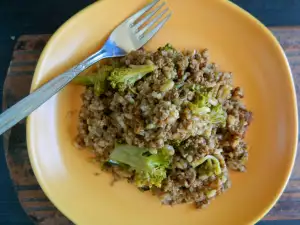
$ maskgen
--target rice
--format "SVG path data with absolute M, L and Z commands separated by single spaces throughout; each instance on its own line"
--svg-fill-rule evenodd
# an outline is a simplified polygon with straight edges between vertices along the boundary
M 210 201 L 230 187 L 230 179 L 228 173 L 228 169 L 244 172 L 248 158 L 247 145 L 243 139 L 252 118 L 252 113 L 246 109 L 242 102 L 243 94 L 240 87 L 234 87 L 231 73 L 220 71 L 216 64 L 209 62 L 209 55 L 207 50 L 201 51 L 191 51 L 178 52 L 167 44 L 168 48 L 161 48 L 155 52 L 149 52 L 142 49 L 131 53 L 125 57 L 111 60 L 108 64 L 126 68 L 131 65 L 155 65 L 156 69 L 139 80 L 131 87 L 121 92 L 110 87 L 100 96 L 94 95 L 94 86 L 88 86 L 82 96 L 83 103 L 79 115 L 78 134 L 76 138 L 77 147 L 92 149 L 103 169 L 110 172 L 116 179 L 126 179 L 131 183 L 135 178 L 135 171 L 109 163 L 109 157 L 116 143 L 124 143 L 142 148 L 158 149 L 169 146 L 172 159 L 165 178 L 160 187 L 139 187 L 143 191 L 150 191 L 159 198 L 162 204 L 172 205 L 186 203 L 194 203 L 198 209 L 208 205 Z M 225 120 L 222 124 L 215 123 L 205 124 L 200 117 L 194 114 L 189 104 L 197 98 L 197 91 L 199 87 L 208 89 L 213 96 L 208 100 L 211 107 L 219 105 L 224 112 Z M 218 160 L 221 170 L 218 174 L 206 173 L 206 167 L 196 166 L 198 161 L 206 157 Z M 207 113 L 209 109 L 202 107 L 203 113 Z

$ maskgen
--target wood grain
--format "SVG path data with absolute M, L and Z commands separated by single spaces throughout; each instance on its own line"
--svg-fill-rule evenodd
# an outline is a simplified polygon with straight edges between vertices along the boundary
M 28 215 L 36 224 L 45 225 L 63 225 L 74 224 L 61 214 L 46 196 L 40 187 L 35 177 L 29 161 L 26 143 L 26 129 L 24 121 L 21 121 L 9 131 L 4 134 L 4 143 L 6 159 L 12 180 L 20 202 L 23 208 Z M 4 85 L 3 98 L 3 109 L 8 108 L 22 98 L 28 95 L 34 70 L 38 59 L 45 45 L 49 39 L 51 35 L 32 35 L 28 36 L 21 36 L 18 40 L 15 46 L 12 59 Z
M 20 202 L 26 212 L 36 224 L 51 225 L 62 225 L 73 224 L 68 219 L 61 214 L 45 195 L 38 184 L 30 165 L 27 152 L 26 141 L 25 123 L 23 120 L 4 135 L 4 143 L 7 162 L 12 180 Z M 26 35 L 19 38 L 13 52 L 13 56 L 4 86 L 3 101 L 3 109 L 6 109 L 28 94 L 33 73 L 38 59 L 50 35 Z M 280 199 L 269 213 L 265 216 L 264 220 L 279 220 L 300 219 L 300 157 L 298 153 L 296 160 L 293 172 L 286 188 Z M 270 28 L 278 39 L 285 51 L 290 63 L 294 78 L 296 88 L 297 96 L 300 96 L 300 27 L 286 27 L 282 28 Z M 299 97 L 297 100 L 299 106 Z

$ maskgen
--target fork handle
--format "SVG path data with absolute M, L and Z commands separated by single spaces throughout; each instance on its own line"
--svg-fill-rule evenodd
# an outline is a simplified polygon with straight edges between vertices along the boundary
M 110 56 L 108 52 L 103 48 L 66 72 L 61 74 L 48 82 L 11 107 L 5 111 L 0 115 L 0 135 L 2 134 L 20 121 L 26 117 L 45 102 L 49 99 L 64 87 L 75 77 L 84 70 L 100 60 L 106 58 Z

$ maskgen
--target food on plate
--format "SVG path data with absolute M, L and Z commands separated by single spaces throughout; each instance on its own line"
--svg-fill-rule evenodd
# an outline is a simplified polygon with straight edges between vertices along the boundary
M 228 169 L 244 172 L 248 158 L 248 147 L 244 140 L 245 134 L 252 118 L 252 113 L 248 111 L 242 102 L 243 94 L 241 88 L 233 86 L 233 78 L 231 73 L 220 71 L 216 64 L 210 62 L 207 50 L 201 51 L 179 51 L 168 44 L 154 52 L 147 51 L 143 49 L 135 51 L 124 57 L 111 59 L 104 65 L 99 64 L 97 70 L 91 74 L 76 77 L 73 82 L 79 84 L 87 86 L 82 96 L 83 103 L 79 115 L 78 135 L 76 139 L 76 145 L 81 148 L 89 148 L 94 152 L 96 160 L 104 170 L 112 173 L 115 180 L 126 179 L 142 191 L 150 191 L 159 198 L 162 203 L 170 205 L 186 203 L 194 203 L 198 209 L 208 205 L 210 201 L 230 187 L 230 180 Z

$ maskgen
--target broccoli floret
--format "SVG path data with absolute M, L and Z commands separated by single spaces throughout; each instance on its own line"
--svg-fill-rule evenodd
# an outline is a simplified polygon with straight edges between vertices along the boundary
M 197 93 L 195 100 L 193 103 L 189 103 L 188 106 L 194 115 L 200 116 L 201 118 L 209 123 L 214 124 L 225 125 L 227 116 L 226 112 L 223 110 L 222 105 L 218 103 L 218 100 L 212 97 L 212 92 L 204 92 L 200 93 Z
M 129 88 L 133 86 L 135 82 L 139 80 L 145 76 L 147 74 L 154 71 L 156 66 L 152 65 L 132 65 L 132 66 L 128 68 L 124 67 L 118 68 L 113 69 L 108 79 L 109 80 L 111 85 L 113 89 L 117 88 L 117 89 L 122 92 L 127 88 Z
M 162 51 L 174 50 L 175 52 L 175 50 L 171 44 L 167 43 L 164 47 L 158 47 L 160 48 L 157 50 Z
M 216 106 L 213 106 L 210 113 L 210 122 L 214 124 L 218 124 L 225 125 L 227 117 L 227 113 L 223 110 L 222 106 L 220 104 Z
M 79 76 L 75 77 L 72 81 L 72 83 L 81 85 L 90 86 L 94 86 L 94 92 L 96 96 L 99 96 L 107 90 L 107 78 L 111 70 L 112 72 L 113 68 L 112 66 L 103 65 L 96 73 L 94 73 L 87 75 Z
M 208 155 L 200 159 L 193 162 L 192 163 L 193 168 L 200 167 L 201 173 L 202 171 L 205 175 L 206 174 L 210 175 L 210 173 L 214 173 L 216 175 L 220 175 L 222 171 L 221 169 L 219 160 L 215 157 L 211 155 Z
M 169 166 L 171 159 L 171 155 L 169 153 L 167 148 L 156 150 L 144 148 L 140 148 L 135 146 L 120 144 L 116 144 L 114 149 L 110 156 L 110 160 L 117 162 L 126 164 L 132 168 L 135 172 L 135 182 L 138 187 L 153 187 L 151 186 L 161 187 L 161 183 L 166 177 L 166 170 Z
M 211 111 L 210 109 L 210 105 L 208 101 L 209 98 L 208 95 L 204 94 L 198 94 L 195 99 L 194 103 L 189 103 L 189 107 L 193 113 L 193 114 L 197 115 L 201 115 L 209 113 Z

